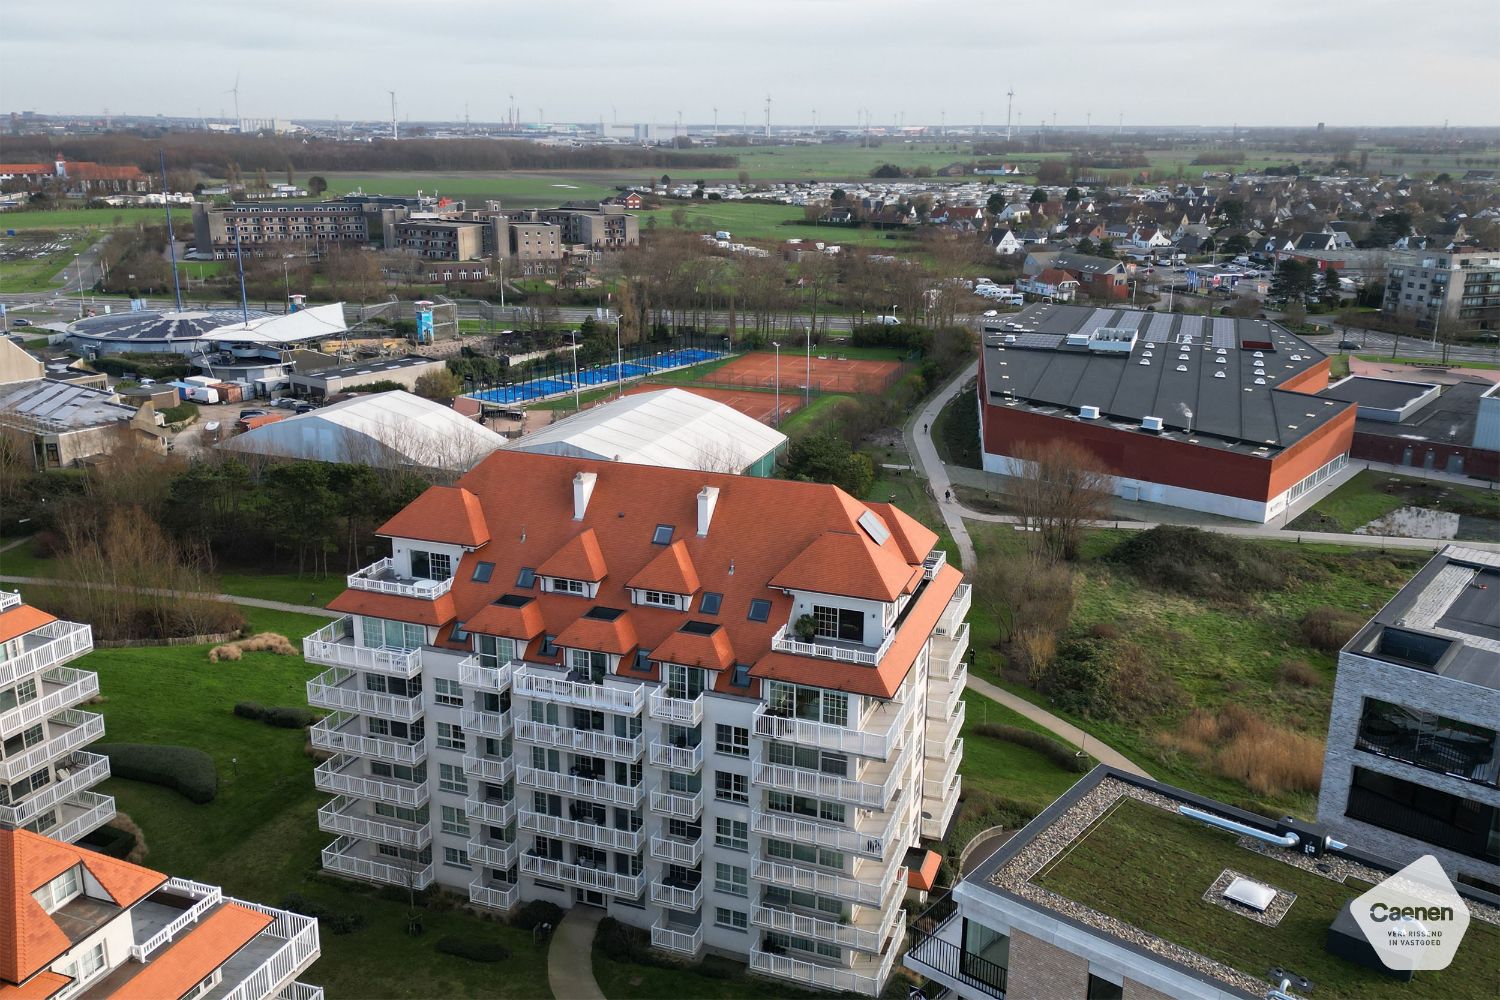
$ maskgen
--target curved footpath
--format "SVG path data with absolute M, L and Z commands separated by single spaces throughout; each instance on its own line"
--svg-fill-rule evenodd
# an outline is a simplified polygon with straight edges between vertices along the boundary
M 124 588 L 137 592 L 158 596 L 177 596 L 203 598 L 265 609 L 313 615 L 330 618 L 340 617 L 340 613 L 331 611 L 326 608 L 227 594 L 217 594 L 202 592 L 190 592 L 153 588 Z M 0 575 L 0 583 L 72 588 L 99 588 L 107 585 L 76 581 L 67 581 L 41 577 Z
M 593 975 L 591 961 L 593 941 L 604 912 L 594 907 L 579 904 L 569 908 L 553 932 L 547 957 L 549 986 L 556 1000 L 606 1000 Z

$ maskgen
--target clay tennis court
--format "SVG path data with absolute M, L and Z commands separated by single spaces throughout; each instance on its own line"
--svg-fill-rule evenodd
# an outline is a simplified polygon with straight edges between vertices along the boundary
M 840 359 L 835 355 L 819 356 L 816 352 L 811 358 L 811 385 L 817 390 L 827 392 L 875 393 L 883 391 L 895 381 L 901 370 L 901 362 L 892 360 Z M 704 378 L 708 382 L 769 388 L 775 385 L 777 366 L 774 353 L 754 352 L 734 359 L 707 374 Z M 780 363 L 780 383 L 784 394 L 789 389 L 801 389 L 807 376 L 807 356 L 789 350 L 782 352 Z
M 776 400 L 775 392 L 731 390 L 678 384 L 641 384 L 627 388 L 626 395 L 660 390 L 666 388 L 678 388 L 719 402 L 764 423 L 772 424 Z M 803 400 L 801 396 L 784 390 L 780 396 L 780 401 L 783 420 L 802 406 Z

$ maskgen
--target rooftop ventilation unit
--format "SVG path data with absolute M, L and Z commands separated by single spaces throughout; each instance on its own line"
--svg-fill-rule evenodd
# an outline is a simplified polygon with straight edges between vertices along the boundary
M 1148 432 L 1159 433 L 1163 430 L 1163 422 L 1161 418 L 1156 416 L 1144 416 L 1141 422 L 1141 429 Z
M 1227 351 L 1223 348 L 1219 348 L 1216 350 L 1216 354 L 1222 356 L 1226 355 Z
M 1081 332 L 1068 333 L 1065 339 L 1066 345 L 1072 347 L 1087 347 L 1090 340 L 1089 334 Z
M 1100 415 L 1100 410 L 1098 406 L 1092 405 L 1085 405 L 1080 407 L 1079 416 L 1081 419 L 1090 420 L 1098 419 Z
M 1178 361 L 1187 361 L 1191 358 L 1187 353 L 1182 353 L 1178 355 Z
M 1243 877 L 1236 877 L 1223 892 L 1224 897 L 1258 912 L 1264 912 L 1275 899 L 1276 889 Z
M 1299 362 L 1303 360 L 1301 355 L 1295 354 L 1290 356 L 1290 360 L 1295 362 Z

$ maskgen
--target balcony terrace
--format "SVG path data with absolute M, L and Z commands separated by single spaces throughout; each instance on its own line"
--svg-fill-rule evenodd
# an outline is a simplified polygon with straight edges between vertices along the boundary
M 651 927 L 652 946 L 662 950 L 686 956 L 696 956 L 702 947 L 703 935 L 701 922 L 693 923 L 679 923 L 671 913 L 662 915 Z
M 346 876 L 379 883 L 404 887 L 409 884 L 417 890 L 424 889 L 434 881 L 436 871 L 431 863 L 424 865 L 414 862 L 405 865 L 369 859 L 365 841 L 345 835 L 338 838 L 321 851 L 323 870 Z
M 555 669 L 528 664 L 514 671 L 512 681 L 514 692 L 523 697 L 555 702 L 564 705 L 628 715 L 639 715 L 643 710 L 646 698 L 644 685 L 638 683 L 628 686 L 593 683 L 564 676 Z
M 703 698 L 702 694 L 690 699 L 669 696 L 663 687 L 652 692 L 649 698 L 649 713 L 652 718 L 686 727 L 695 727 L 701 725 L 703 717 Z
M 399 575 L 393 558 L 387 557 L 348 575 L 347 580 L 348 588 L 392 596 L 434 600 L 449 592 L 453 584 L 453 579 L 431 580 Z
M 104 721 L 101 715 L 76 709 L 66 709 L 47 720 L 51 737 L 17 755 L 0 760 L 0 783 L 13 783 L 35 772 L 48 763 L 80 747 L 94 742 L 104 734 Z
M 617 805 L 632 809 L 640 807 L 645 797 L 644 785 L 620 785 L 610 781 L 522 766 L 517 768 L 517 781 L 522 786 L 548 791 L 601 803 Z
M 497 911 L 507 911 L 513 908 L 520 900 L 519 884 L 491 881 L 479 877 L 469 883 L 469 902 Z
M 314 786 L 322 791 L 338 795 L 348 795 L 416 809 L 427 803 L 430 795 L 428 782 L 413 782 L 392 778 L 371 776 L 361 772 L 365 762 L 361 758 L 347 754 L 340 754 L 318 765 L 314 772 Z
M 496 757 L 472 753 L 464 754 L 463 763 L 464 772 L 468 775 L 498 784 L 505 784 L 514 777 L 516 766 L 514 756 Z
M 753 926 L 776 931 L 874 954 L 881 953 L 894 930 L 904 921 L 905 911 L 895 905 L 884 911 L 869 907 L 861 907 L 852 922 L 843 922 L 772 906 L 761 905 L 752 911 L 751 922 Z
M 629 875 L 612 872 L 582 863 L 571 863 L 524 853 L 521 858 L 521 872 L 532 877 L 631 898 L 639 898 L 645 890 L 646 878 L 644 873 Z
M 345 615 L 303 639 L 303 657 L 309 662 L 328 666 L 352 668 L 410 679 L 420 673 L 422 661 L 420 649 L 407 650 L 390 647 L 366 647 L 355 644 L 352 617 Z
M 675 881 L 668 877 L 651 883 L 650 896 L 653 903 L 667 908 L 685 912 L 695 912 L 701 907 L 703 898 L 702 880 Z
M 545 836 L 564 839 L 589 846 L 634 854 L 640 851 L 646 840 L 646 833 L 644 829 L 629 830 L 598 824 L 538 813 L 528 810 L 521 810 L 519 814 L 519 825 L 522 830 Z
M 307 698 L 310 706 L 332 710 L 374 715 L 410 723 L 421 717 L 423 710 L 421 695 L 409 697 L 368 690 L 364 687 L 359 671 L 346 667 L 333 667 L 307 682 Z
M 701 863 L 704 851 L 701 837 L 692 841 L 664 835 L 657 835 L 650 838 L 649 847 L 650 856 L 654 859 L 692 867 Z
M 881 861 L 892 844 L 899 828 L 902 810 L 894 810 L 889 813 L 872 812 L 859 816 L 853 826 L 845 826 L 781 812 L 772 812 L 755 805 L 750 813 L 752 832 L 777 839 L 830 848 Z
M 863 666 L 877 666 L 891 647 L 896 634 L 895 628 L 888 630 L 879 647 L 870 647 L 863 644 L 819 636 L 810 642 L 798 639 L 791 633 L 789 625 L 784 625 L 773 635 L 771 643 L 773 651 L 807 657 L 833 660 Z
M 15 804 L 0 807 L 0 824 L 12 828 L 24 827 L 65 800 L 85 791 L 110 776 L 109 758 L 100 755 L 76 751 L 69 760 L 57 767 L 54 780 Z
M 372 816 L 369 811 L 369 804 L 366 800 L 340 795 L 318 809 L 318 828 L 325 832 L 350 836 L 408 848 L 420 849 L 430 844 L 432 837 L 430 824 L 410 823 L 383 817 Z
M 90 791 L 83 791 L 56 805 L 58 825 L 43 832 L 47 835 L 61 841 L 72 843 L 106 823 L 116 815 L 115 800 L 110 796 Z
M 460 724 L 464 731 L 472 734 L 502 739 L 512 733 L 512 712 L 494 712 L 480 709 L 466 708 L 462 713 Z
M 471 836 L 467 846 L 468 853 L 471 861 L 497 870 L 507 871 L 515 865 L 519 853 L 516 843 L 509 841 L 495 840 L 475 834 Z
M 19 637 L 21 652 L 0 664 L 0 688 L 5 688 L 37 672 L 62 665 L 92 650 L 91 626 L 63 621 L 53 621 Z
M 702 770 L 704 751 L 701 743 L 692 747 L 680 747 L 656 741 L 650 744 L 650 764 L 655 767 L 689 773 L 696 773 Z
M 873 997 L 879 996 L 888 978 L 899 948 L 892 946 L 883 957 L 861 957 L 848 966 L 836 965 L 800 958 L 768 951 L 759 945 L 752 945 L 749 955 L 749 967 L 752 972 L 796 983 L 805 988 L 809 985 L 828 990 L 856 993 Z
M 650 811 L 671 817 L 691 821 L 697 819 L 702 813 L 706 794 L 702 788 L 696 792 L 677 791 L 660 787 L 651 791 L 649 807 Z
M 471 794 L 465 801 L 465 814 L 470 819 L 501 828 L 507 827 L 516 820 L 518 813 L 518 801 L 514 798 L 480 798 Z
M 98 679 L 94 673 L 66 667 L 52 667 L 41 673 L 38 686 L 38 697 L 0 714 L 0 739 L 6 739 L 64 709 L 73 707 L 94 697 L 99 692 Z
M 317 748 L 341 753 L 354 754 L 387 762 L 413 766 L 425 760 L 427 752 L 425 741 L 414 742 L 366 735 L 362 732 L 364 721 L 359 715 L 345 712 L 335 712 L 312 725 L 310 732 L 311 743 Z
M 753 731 L 756 736 L 775 739 L 823 749 L 838 751 L 885 760 L 903 738 L 910 718 L 914 699 L 908 696 L 896 701 L 883 702 L 856 726 L 839 726 L 812 720 L 773 714 L 769 705 L 762 703 L 753 712 Z
M 644 741 L 642 736 L 624 737 L 597 730 L 581 729 L 526 720 L 518 720 L 515 725 L 516 739 L 550 748 L 560 749 L 627 762 L 640 761 L 643 752 Z
M 493 693 L 502 692 L 510 688 L 512 677 L 517 664 L 515 660 L 495 667 L 481 665 L 477 657 L 471 656 L 461 661 L 459 665 L 459 674 L 460 682 L 463 686 L 480 692 Z

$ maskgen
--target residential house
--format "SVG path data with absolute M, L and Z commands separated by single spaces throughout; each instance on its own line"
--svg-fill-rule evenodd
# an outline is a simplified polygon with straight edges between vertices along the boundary
M 1019 253 L 1024 250 L 1025 245 L 1013 229 L 1003 229 L 997 228 L 990 231 L 988 239 L 996 254 L 1005 255 L 1011 255 Z
M 1074 300 L 1081 283 L 1072 273 L 1052 266 L 1033 276 L 1022 276 L 1016 283 L 1017 290 L 1049 301 L 1066 303 Z

